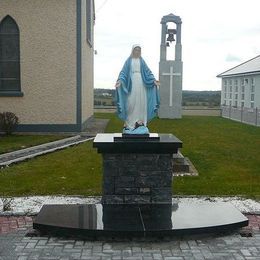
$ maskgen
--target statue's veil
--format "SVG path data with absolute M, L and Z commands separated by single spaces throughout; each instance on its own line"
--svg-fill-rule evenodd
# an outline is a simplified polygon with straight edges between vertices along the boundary
M 131 55 L 129 56 L 132 56 L 133 52 L 133 50 L 137 47 L 141 48 L 141 45 L 139 44 L 135 44 L 132 46 Z

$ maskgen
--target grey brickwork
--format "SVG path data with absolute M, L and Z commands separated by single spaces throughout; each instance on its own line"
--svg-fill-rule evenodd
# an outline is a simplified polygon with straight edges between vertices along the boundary
M 259 259 L 260 251 L 260 233 L 256 233 L 253 237 L 241 237 L 238 233 L 234 233 L 227 235 L 212 236 L 192 237 L 178 237 L 172 240 L 152 241 L 84 241 L 80 240 L 45 237 L 25 237 L 26 230 L 23 230 L 4 235 L 0 235 L 0 260 L 31 260 L 35 259 L 40 260 L 82 260 L 80 259 L 99 260 L 109 259 L 112 260 L 163 260 L 180 259 L 184 260 L 207 259 L 238 259 Z
M 139 204 L 146 203 L 171 203 L 172 199 L 172 179 L 173 165 L 172 154 L 107 154 L 103 154 L 103 192 L 102 203 L 108 204 L 121 203 Z

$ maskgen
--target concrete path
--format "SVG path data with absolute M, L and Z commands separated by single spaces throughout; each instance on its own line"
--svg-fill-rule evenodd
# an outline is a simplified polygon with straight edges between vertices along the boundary
M 97 133 L 104 133 L 107 125 L 109 121 L 109 119 L 92 118 L 88 124 L 86 129 L 84 131 L 85 134 L 89 135 L 96 136 Z
M 56 141 L 43 144 L 11 152 L 0 155 L 0 167 L 2 166 L 3 167 L 11 164 L 16 163 L 33 158 L 37 156 L 43 155 L 49 153 L 66 148 L 70 146 L 76 145 L 94 139 L 94 137 L 84 136 L 79 135 L 72 137 L 63 139 Z
M 43 155 L 49 153 L 66 148 L 72 146 L 91 140 L 93 140 L 96 134 L 104 132 L 107 124 L 109 120 L 107 119 L 98 119 L 93 118 L 90 121 L 85 131 L 79 134 L 70 137 L 55 141 L 23 149 L 18 150 L 16 151 L 3 154 L 0 155 L 0 168 L 9 165 L 33 158 L 37 156 Z
M 26 237 L 25 235 L 32 226 L 32 218 L 28 217 L 0 217 L 0 225 L 3 226 L 3 222 L 11 227 L 0 234 L 0 260 L 7 260 L 48 259 L 59 260 L 80 259 L 103 260 L 107 259 L 150 260 L 156 260 L 163 259 L 167 260 L 182 259 L 237 259 L 260 259 L 260 216 L 254 215 L 248 215 L 250 222 L 250 227 L 253 231 L 253 237 L 243 237 L 237 232 L 224 235 L 177 238 L 167 241 L 148 241 L 144 242 L 132 241 L 115 242 L 101 241 L 87 241 L 49 237 Z

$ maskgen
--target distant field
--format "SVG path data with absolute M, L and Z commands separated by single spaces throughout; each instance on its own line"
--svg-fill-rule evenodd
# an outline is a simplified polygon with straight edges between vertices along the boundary
M 220 105 L 221 93 L 220 91 L 197 91 L 183 90 L 182 93 L 182 105 L 185 106 L 190 106 L 215 107 L 219 107 Z M 109 106 L 114 104 L 115 89 L 94 89 L 94 105 L 96 106 L 98 105 Z
M 94 106 L 111 106 L 115 105 L 113 101 L 113 98 L 111 97 L 95 97 L 94 100 Z
M 211 107 L 211 108 L 200 106 L 186 106 L 182 108 L 182 115 L 185 116 L 219 116 L 221 115 L 221 111 L 219 107 Z M 116 111 L 116 107 L 114 106 L 95 106 L 94 111 L 96 113 L 115 113 Z
M 183 102 L 183 107 L 191 109 L 202 108 L 219 108 L 219 105 L 213 105 L 209 102 Z M 112 97 L 95 97 L 94 100 L 94 106 L 114 106 L 115 104 L 115 103 Z

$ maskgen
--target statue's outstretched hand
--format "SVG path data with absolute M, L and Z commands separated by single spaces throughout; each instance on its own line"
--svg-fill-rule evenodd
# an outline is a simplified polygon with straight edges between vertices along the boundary
M 160 81 L 156 80 L 155 79 L 154 83 L 156 86 L 160 86 Z
M 121 82 L 119 81 L 117 81 L 115 85 L 116 89 L 117 88 L 121 86 Z

